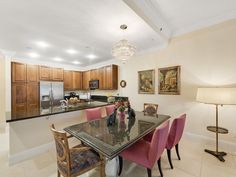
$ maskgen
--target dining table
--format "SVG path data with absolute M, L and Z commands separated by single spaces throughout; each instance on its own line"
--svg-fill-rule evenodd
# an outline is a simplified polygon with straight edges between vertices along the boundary
M 115 123 L 111 125 L 108 125 L 107 120 L 109 116 L 99 119 L 87 122 L 77 124 L 64 128 L 65 131 L 81 141 L 85 145 L 89 146 L 98 153 L 103 160 L 104 164 L 103 163 L 104 168 L 102 170 L 102 176 L 105 176 L 105 162 L 112 159 L 116 157 L 123 151 L 127 148 L 135 143 L 154 130 L 164 122 L 171 118 L 167 115 L 157 114 L 153 116 L 145 115 L 144 112 L 135 111 L 136 117 L 128 117 L 128 115 L 122 116 L 117 115 Z

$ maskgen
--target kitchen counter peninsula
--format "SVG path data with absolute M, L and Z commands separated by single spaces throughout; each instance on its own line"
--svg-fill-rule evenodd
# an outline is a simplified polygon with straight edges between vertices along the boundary
M 101 107 L 106 106 L 111 104 L 111 103 L 95 101 L 93 101 L 89 102 L 79 103 L 75 106 L 63 108 L 61 107 L 53 107 L 49 109 L 42 110 L 42 109 L 37 110 L 29 111 L 25 113 L 18 113 L 14 114 L 11 112 L 7 112 L 6 115 L 6 122 L 11 122 L 23 120 L 36 118 L 46 116 L 65 113 L 75 111 L 83 110 L 91 108 Z

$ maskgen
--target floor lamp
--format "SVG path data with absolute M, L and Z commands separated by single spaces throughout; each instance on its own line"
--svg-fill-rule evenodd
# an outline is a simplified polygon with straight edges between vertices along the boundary
M 214 156 L 223 162 L 225 161 L 223 157 L 224 156 L 227 154 L 224 152 L 219 152 L 218 149 L 218 135 L 219 133 L 223 134 L 227 134 L 228 132 L 228 130 L 224 128 L 218 126 L 218 109 L 219 105 L 223 106 L 224 105 L 235 105 L 236 103 L 236 88 L 198 88 L 197 95 L 196 101 L 197 99 L 197 101 L 202 103 L 211 104 L 215 105 L 216 109 L 216 125 L 214 126 L 207 126 L 207 130 L 211 131 L 216 133 L 216 150 L 214 151 L 206 149 L 204 151 Z

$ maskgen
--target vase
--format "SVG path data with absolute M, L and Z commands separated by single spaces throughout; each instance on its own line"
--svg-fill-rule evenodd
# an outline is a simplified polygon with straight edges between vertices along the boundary
M 118 114 L 120 121 L 124 121 L 125 117 L 125 112 L 119 112 Z

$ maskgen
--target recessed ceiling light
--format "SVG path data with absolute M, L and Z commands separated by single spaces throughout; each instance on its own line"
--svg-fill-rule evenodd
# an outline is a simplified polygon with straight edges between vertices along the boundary
M 86 56 L 88 57 L 86 58 L 93 59 L 97 58 L 97 56 L 93 54 L 90 54 Z
M 56 57 L 52 59 L 55 61 L 63 61 L 65 60 L 59 57 Z
M 73 49 L 69 49 L 67 50 L 66 51 L 66 52 L 72 55 L 77 53 L 79 52 Z
M 37 46 L 42 48 L 46 48 L 50 46 L 47 42 L 41 41 L 37 41 L 36 44 Z
M 82 64 L 78 61 L 74 61 L 71 63 L 76 64 Z
M 39 54 L 34 52 L 30 52 L 32 53 L 29 53 L 29 56 L 33 58 L 38 58 L 39 56 Z

